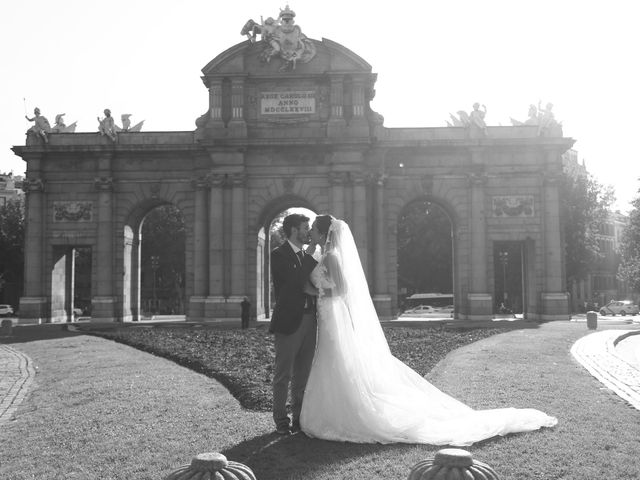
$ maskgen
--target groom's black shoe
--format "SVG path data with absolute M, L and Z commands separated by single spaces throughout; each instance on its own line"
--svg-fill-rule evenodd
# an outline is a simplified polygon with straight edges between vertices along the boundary
M 289 435 L 292 433 L 290 427 L 287 425 L 283 425 L 285 426 L 278 426 L 276 429 L 276 434 L 284 436 Z

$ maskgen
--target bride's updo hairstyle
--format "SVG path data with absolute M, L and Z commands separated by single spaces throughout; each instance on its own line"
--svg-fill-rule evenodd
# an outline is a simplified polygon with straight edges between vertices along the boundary
M 315 220 L 319 233 L 326 236 L 328 233 L 333 219 L 332 215 L 324 214 L 322 215 L 318 215 Z

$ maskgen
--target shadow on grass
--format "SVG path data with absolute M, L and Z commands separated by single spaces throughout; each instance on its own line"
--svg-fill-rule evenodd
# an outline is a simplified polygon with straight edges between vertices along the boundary
M 361 467 L 366 457 L 373 457 L 383 453 L 385 457 L 394 456 L 414 447 L 413 445 L 401 444 L 384 445 L 378 444 L 360 444 L 328 441 L 312 439 L 301 433 L 284 437 L 279 435 L 274 432 L 256 437 L 245 441 L 221 452 L 230 460 L 242 463 L 250 467 L 259 480 L 291 480 L 312 478 L 324 470 L 327 477 L 332 477 L 330 472 L 339 467 L 341 471 L 348 463 L 357 462 Z M 373 470 L 369 478 L 375 478 L 381 473 Z M 407 474 L 412 465 L 406 465 Z M 439 449 L 433 446 L 433 453 Z M 425 452 L 427 457 L 434 455 Z
M 69 324 L 62 323 L 60 324 L 49 324 L 31 325 L 13 326 L 11 336 L 0 336 L 0 343 L 5 344 L 25 343 L 33 341 L 50 340 L 84 335 L 82 333 L 78 333 L 69 329 Z
M 421 444 L 362 444 L 319 440 L 310 438 L 302 433 L 285 437 L 272 433 L 247 440 L 221 452 L 230 460 L 242 463 L 250 467 L 259 480 L 300 480 L 312 478 L 346 478 L 384 478 L 389 475 L 389 460 L 394 458 L 392 467 L 395 471 L 391 478 L 406 478 L 413 466 L 419 461 L 433 458 L 438 450 L 452 447 Z M 474 444 L 475 447 L 501 441 L 502 437 L 494 437 Z M 419 451 L 417 461 L 415 451 Z M 411 457 L 415 460 L 405 460 Z

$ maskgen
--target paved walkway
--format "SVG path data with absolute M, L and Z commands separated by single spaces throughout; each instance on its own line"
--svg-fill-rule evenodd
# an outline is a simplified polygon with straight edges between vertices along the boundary
M 629 356 L 619 351 L 616 345 L 621 341 L 632 342 L 637 345 L 637 339 L 640 330 L 609 330 L 599 331 L 585 336 L 576 341 L 571 349 L 572 355 L 595 377 L 603 384 L 629 403 L 635 408 L 640 410 L 640 370 L 637 364 L 630 360 Z M 636 338 L 632 339 L 632 335 Z
M 28 392 L 29 387 L 35 375 L 35 371 L 30 358 L 19 351 L 7 345 L 0 344 L 0 425 L 5 422 L 11 419 L 14 412 L 18 407 Z

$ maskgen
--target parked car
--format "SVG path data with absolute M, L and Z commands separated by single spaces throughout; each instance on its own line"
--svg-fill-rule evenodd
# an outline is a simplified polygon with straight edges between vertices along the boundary
M 438 313 L 440 312 L 433 307 L 428 305 L 420 305 L 418 306 L 405 311 L 404 313 L 407 314 L 412 313 L 410 314 L 432 313 Z
M 435 307 L 428 305 L 420 305 L 405 311 L 402 315 L 419 316 L 429 316 L 452 317 L 453 315 L 453 306 L 439 307 Z
M 634 302 L 628 300 L 620 301 L 612 300 L 606 305 L 602 307 L 599 311 L 600 315 L 610 315 L 615 316 L 617 313 L 623 316 L 628 314 L 632 315 L 636 315 L 640 313 L 640 307 L 632 303 Z
M 0 304 L 0 317 L 12 316 L 14 315 L 14 311 L 11 305 L 7 304 Z

